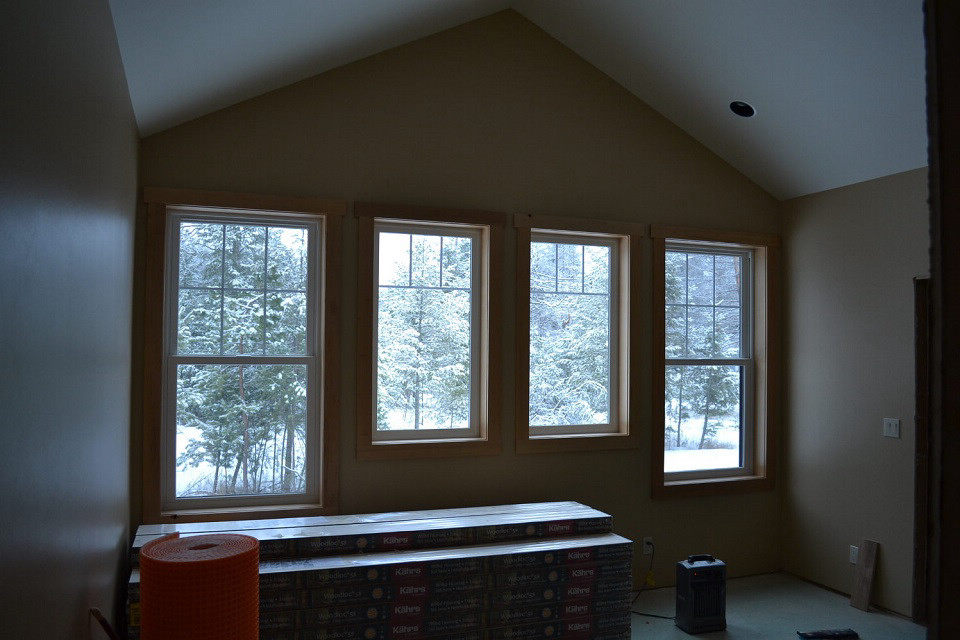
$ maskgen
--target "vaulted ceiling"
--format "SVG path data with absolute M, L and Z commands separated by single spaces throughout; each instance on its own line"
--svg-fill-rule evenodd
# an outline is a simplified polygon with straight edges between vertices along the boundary
M 163 0 L 110 0 L 131 98 L 141 132 L 145 136 L 243 100 L 404 43 L 507 8 L 513 8 L 629 90 L 780 200 L 926 166 L 923 16 L 921 0 L 519 0 Z M 757 113 L 742 119 L 728 108 L 733 100 L 749 102 Z

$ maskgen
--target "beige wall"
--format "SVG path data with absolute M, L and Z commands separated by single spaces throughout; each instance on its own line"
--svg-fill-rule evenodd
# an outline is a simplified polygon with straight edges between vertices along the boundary
M 926 169 L 920 169 L 784 202 L 786 330 L 785 334 L 786 402 L 783 481 L 784 509 L 782 549 L 784 569 L 845 592 L 851 591 L 853 568 L 848 562 L 848 547 L 866 538 L 880 542 L 875 601 L 898 612 L 910 614 L 912 582 L 914 435 L 913 277 L 928 274 L 928 224 Z M 881 437 L 882 417 L 900 417 L 902 438 L 898 440 Z
M 507 11 L 357 62 L 142 140 L 141 184 L 297 195 L 315 194 L 349 199 L 707 226 L 770 232 L 780 230 L 775 200 L 611 80 L 517 14 Z M 464 459 L 357 462 L 354 452 L 356 225 L 348 219 L 344 233 L 341 511 L 353 512 L 560 499 L 578 500 L 613 513 L 618 531 L 633 538 L 652 534 L 657 544 L 657 572 L 660 582 L 672 581 L 673 563 L 690 552 L 712 552 L 729 562 L 732 575 L 759 573 L 778 568 L 779 499 L 777 492 L 651 502 L 648 474 L 649 446 L 645 438 L 641 450 L 568 454 L 517 455 L 513 449 L 512 393 L 506 393 L 501 410 L 506 427 L 504 451 L 498 456 Z M 650 371 L 640 362 L 632 424 L 648 434 Z M 503 357 L 512 364 L 513 315 L 505 313 Z M 643 308 L 649 308 L 649 274 L 642 272 Z M 510 366 L 501 382 L 507 392 L 514 387 Z M 504 261 L 513 272 L 512 233 Z M 649 317 L 644 314 L 644 336 L 649 336 Z M 651 349 L 644 339 L 644 362 Z M 649 268 L 649 246 L 642 262 Z
M 98 607 L 111 616 L 125 578 L 120 575 L 128 542 L 130 401 L 133 229 L 136 199 L 137 135 L 107 0 L 88 2 L 40 0 L 3 3 L 4 36 L 0 39 L 0 311 L 0 600 L 0 636 L 7 638 L 101 638 L 102 632 L 91 635 L 88 608 Z

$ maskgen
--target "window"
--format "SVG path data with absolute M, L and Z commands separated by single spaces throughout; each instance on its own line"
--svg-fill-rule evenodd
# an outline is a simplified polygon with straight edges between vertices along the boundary
M 422 209 L 405 213 L 379 205 L 356 205 L 361 221 L 361 243 L 370 243 L 370 251 L 361 247 L 359 316 L 370 319 L 369 330 L 364 326 L 357 334 L 370 358 L 361 355 L 358 451 L 361 458 L 385 455 L 449 455 L 489 449 L 498 444 L 491 428 L 491 357 L 492 309 L 496 305 L 491 284 L 491 252 L 499 241 L 500 229 L 483 212 L 448 212 Z M 407 218 L 410 212 L 423 219 Z
M 637 444 L 628 427 L 630 415 L 629 391 L 632 330 L 629 323 L 640 316 L 629 312 L 637 297 L 631 295 L 631 256 L 636 260 L 636 247 L 631 247 L 643 233 L 639 228 L 614 223 L 525 216 L 518 216 L 518 276 L 517 451 L 623 447 Z
M 657 278 L 654 289 L 657 301 L 654 350 L 661 364 L 655 376 L 655 493 L 710 483 L 716 488 L 726 484 L 770 486 L 770 443 L 774 390 L 771 313 L 773 296 L 771 265 L 778 247 L 776 238 L 743 234 L 720 234 L 654 227 Z
M 145 391 L 145 520 L 234 513 L 238 510 L 321 510 L 332 506 L 332 490 L 323 460 L 324 406 L 324 339 L 329 333 L 322 310 L 329 293 L 324 285 L 325 239 L 330 227 L 326 215 L 232 208 L 151 203 L 148 214 L 151 240 L 163 256 L 159 293 L 148 285 L 147 315 L 158 297 L 163 324 L 145 327 L 149 346 L 157 329 L 162 335 L 156 352 L 159 362 L 152 361 L 149 347 Z M 165 191 L 173 202 L 190 200 Z M 247 199 L 235 195 L 227 201 Z

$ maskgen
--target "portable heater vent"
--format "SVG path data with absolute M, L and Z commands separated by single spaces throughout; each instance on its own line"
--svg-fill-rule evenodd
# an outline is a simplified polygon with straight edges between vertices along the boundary
M 724 563 L 710 555 L 703 554 L 690 556 L 676 565 L 676 625 L 684 631 L 691 634 L 722 630 L 726 628 L 725 609 L 725 584 L 726 572 Z

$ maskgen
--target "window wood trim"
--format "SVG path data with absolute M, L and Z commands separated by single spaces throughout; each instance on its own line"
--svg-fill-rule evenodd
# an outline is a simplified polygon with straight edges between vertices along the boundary
M 501 453 L 501 326 L 504 249 L 504 228 L 509 216 L 496 212 L 373 203 L 355 203 L 354 212 L 358 219 L 357 359 L 356 454 L 359 460 L 455 457 L 479 455 L 495 455 Z M 489 247 L 483 259 L 488 281 L 487 292 L 479 292 L 487 298 L 481 306 L 481 356 L 485 361 L 485 374 L 480 381 L 482 413 L 479 438 L 445 439 L 373 442 L 372 431 L 375 412 L 373 391 L 376 380 L 376 366 L 374 360 L 374 289 L 375 267 L 373 263 L 375 219 L 388 219 L 443 223 L 455 223 L 486 226 L 489 230 Z
M 653 240 L 652 298 L 653 314 L 652 339 L 651 454 L 651 491 L 653 499 L 711 495 L 770 490 L 774 488 L 777 442 L 780 420 L 780 327 L 780 260 L 781 242 L 779 236 L 759 233 L 654 225 L 650 228 Z M 667 239 L 722 244 L 752 249 L 754 253 L 753 268 L 754 303 L 753 308 L 753 346 L 755 366 L 754 414 L 754 467 L 749 475 L 665 481 L 663 463 L 665 428 L 664 404 L 665 382 L 665 255 Z
M 636 448 L 640 442 L 637 394 L 638 364 L 640 360 L 640 333 L 642 329 L 640 307 L 641 238 L 646 235 L 646 225 L 596 220 L 522 214 L 515 216 L 516 240 L 516 311 L 515 408 L 515 448 L 518 453 L 538 453 L 610 450 Z M 532 229 L 625 236 L 620 247 L 620 301 L 627 300 L 620 308 L 621 331 L 626 328 L 627 338 L 620 341 L 619 366 L 620 383 L 618 432 L 531 436 L 529 424 L 529 361 L 530 245 Z
M 321 515 L 337 513 L 339 494 L 339 376 L 340 274 L 342 235 L 342 218 L 347 209 L 346 201 L 320 198 L 292 198 L 268 195 L 146 187 L 142 190 L 145 218 L 143 329 L 144 347 L 142 403 L 141 476 L 142 522 L 147 523 L 218 521 L 243 518 Z M 164 336 L 165 238 L 168 208 L 178 206 L 239 210 L 280 211 L 294 215 L 298 213 L 324 216 L 321 317 L 322 344 L 317 347 L 321 357 L 322 389 L 320 458 L 320 502 L 163 510 L 161 477 Z

